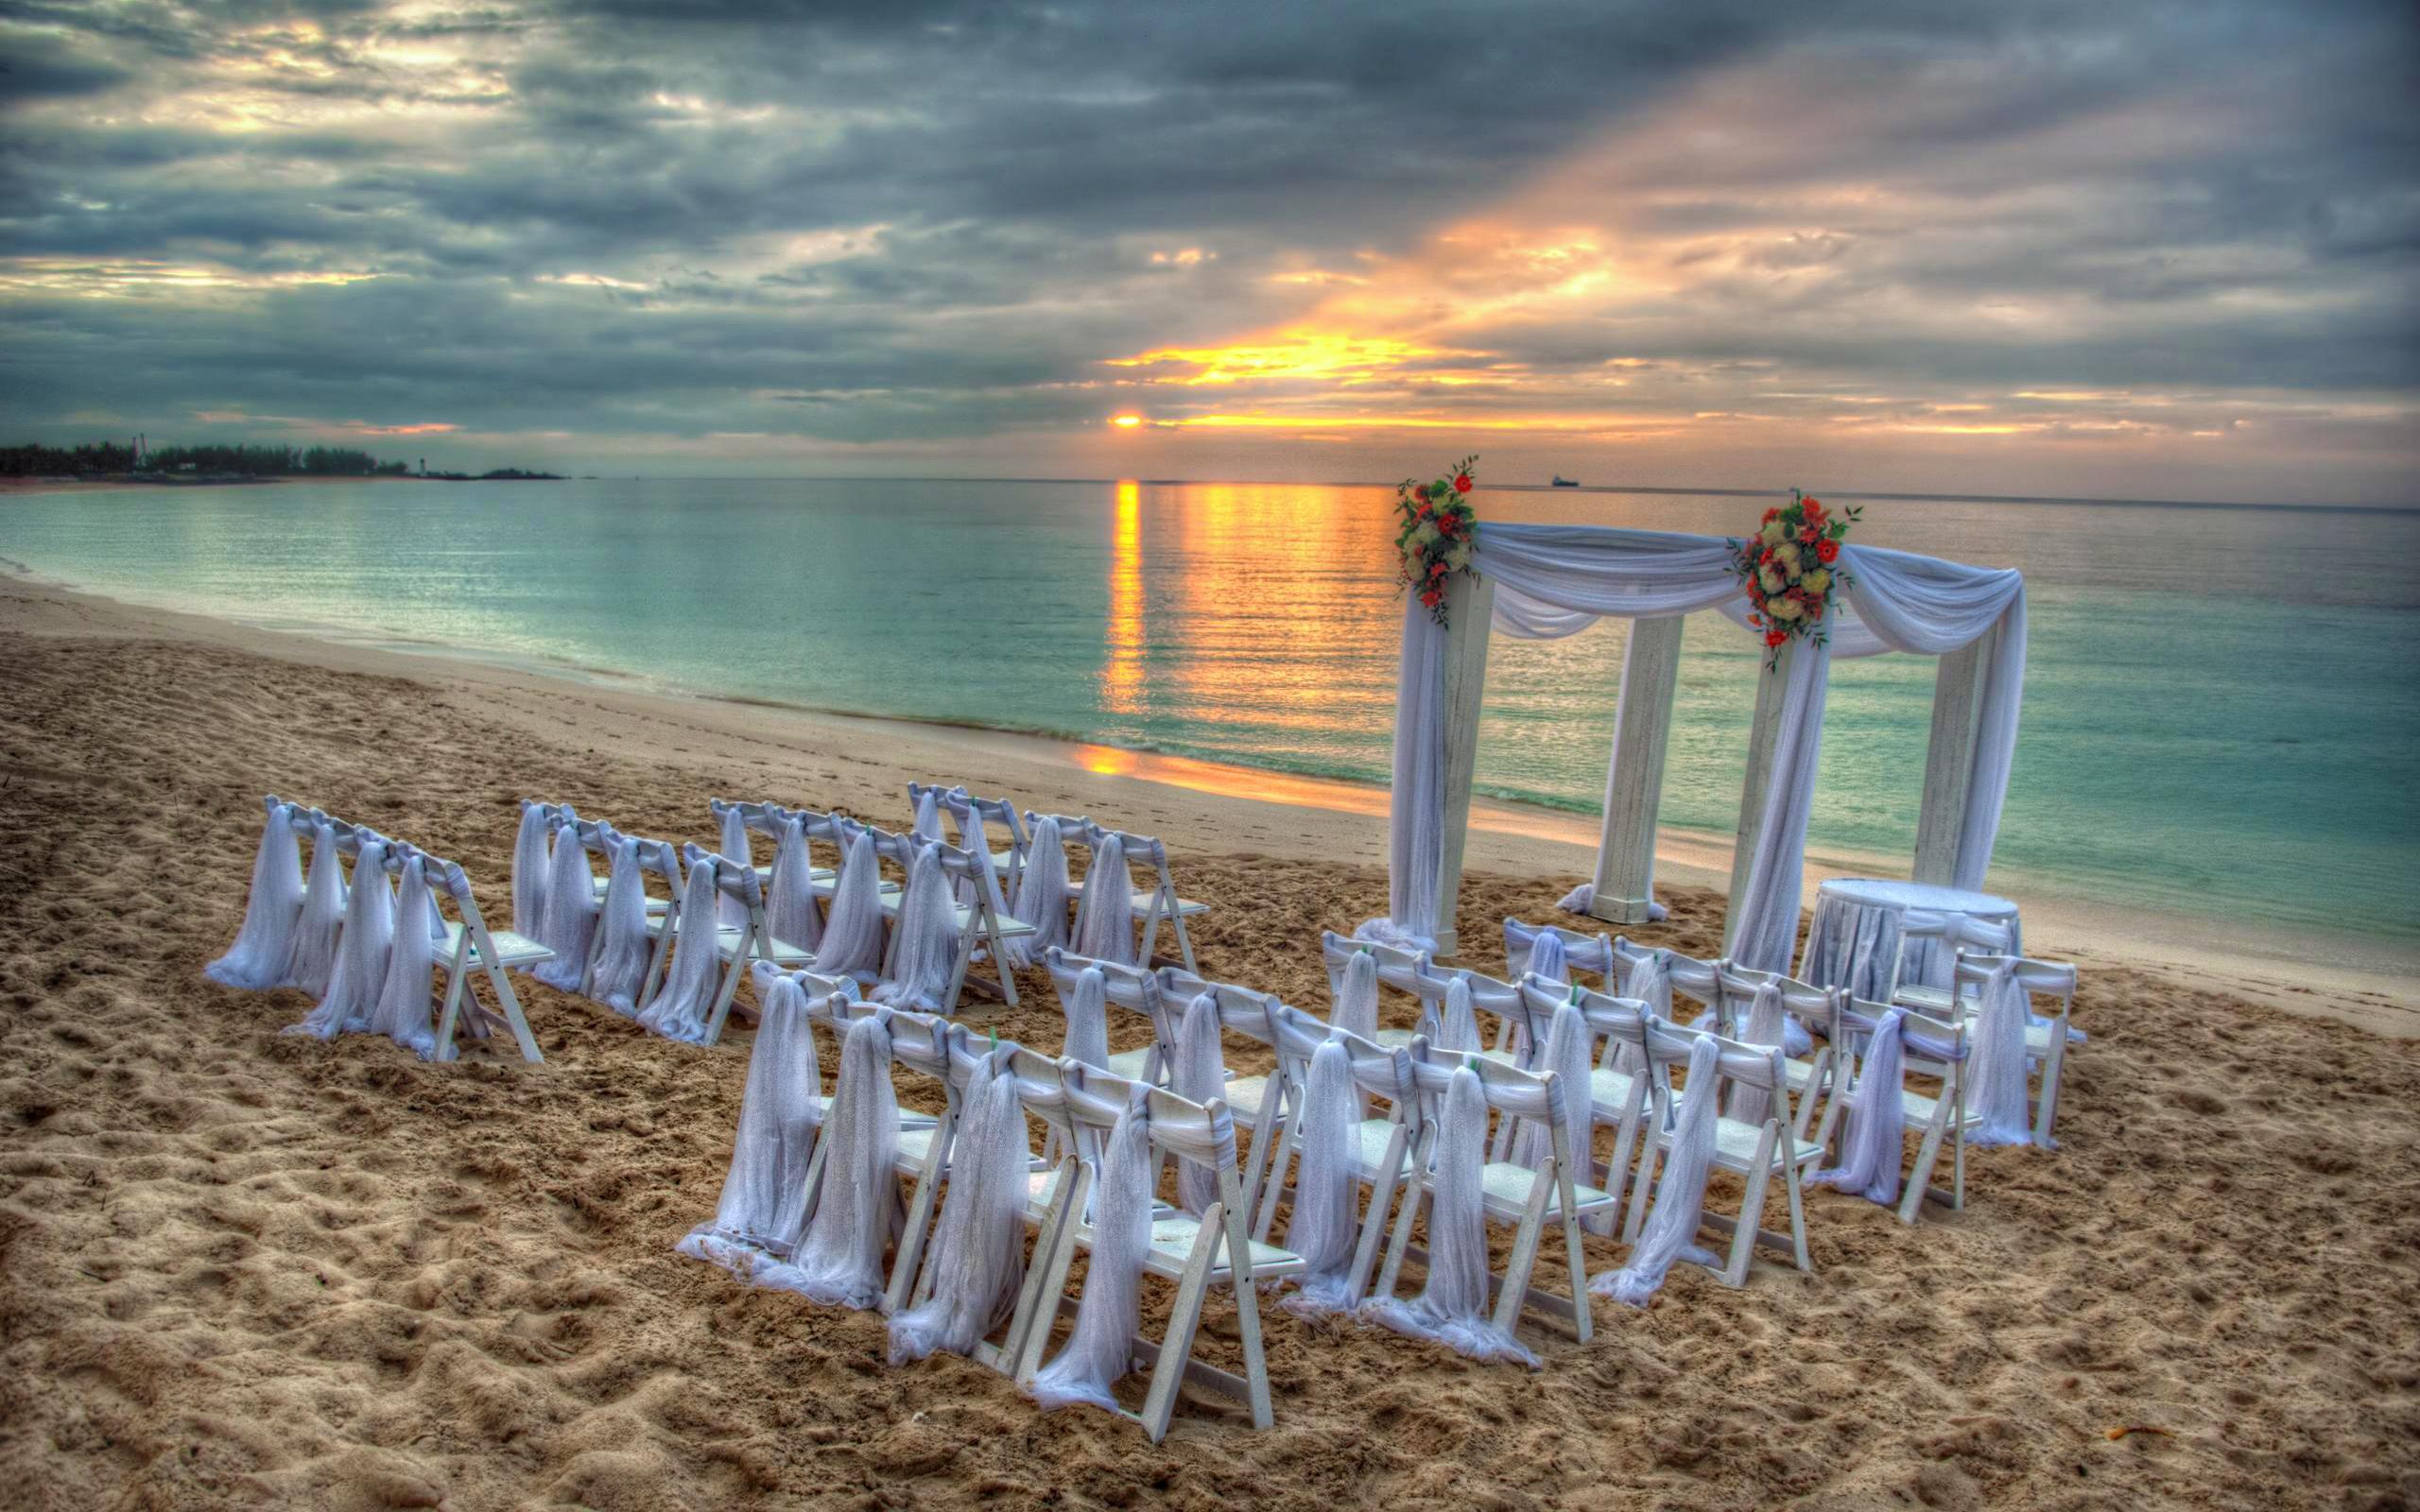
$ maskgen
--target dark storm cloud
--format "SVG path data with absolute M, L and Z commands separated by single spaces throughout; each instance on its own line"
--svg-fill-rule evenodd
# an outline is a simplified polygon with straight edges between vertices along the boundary
M 2411 398 L 2420 187 L 2411 12 L 2402 5 L 1694 6 L 881 3 L 144 4 L 1 4 L 0 418 L 31 432 L 93 419 L 193 432 L 199 412 L 638 437 L 760 431 L 850 441 L 952 438 L 1094 423 L 1119 398 L 1120 358 L 1338 319 L 1324 300 L 1372 280 L 1398 322 L 1478 310 L 1352 400 L 1435 404 L 1457 365 L 1518 377 L 1461 391 L 1465 410 L 1823 410 L 1762 391 L 1881 395 L 1907 406 L 2039 387 Z M 1441 228 L 1488 219 L 1590 226 L 1623 260 L 1614 303 L 1495 310 L 1479 297 L 1521 273 L 1452 266 L 1400 292 Z M 1274 402 L 1318 401 L 1322 383 L 1276 377 L 1253 392 Z M 1169 414 L 1222 399 L 1208 387 L 1161 394 Z

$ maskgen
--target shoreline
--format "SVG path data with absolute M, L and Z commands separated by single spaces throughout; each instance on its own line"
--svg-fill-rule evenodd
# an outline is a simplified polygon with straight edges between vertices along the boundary
M 1384 786 L 1037 735 L 914 719 L 826 713 L 786 704 L 667 688 L 629 673 L 482 657 L 464 647 L 357 643 L 308 628 L 265 627 L 191 611 L 141 605 L 14 573 L 0 576 L 0 629 L 200 644 L 330 670 L 400 679 L 435 690 L 445 701 L 559 747 L 606 735 L 664 759 L 694 756 L 700 747 L 753 757 L 774 797 L 825 792 L 847 767 L 885 765 L 936 779 L 992 784 L 1028 807 L 1115 812 L 1132 827 L 1152 823 L 1178 851 L 1384 865 L 1388 795 Z M 2397 1037 L 2420 1037 L 2420 953 L 2384 942 L 2312 941 L 2307 935 L 2020 894 L 2032 948 L 2088 969 L 2153 966 L 2206 987 Z M 1593 869 L 1596 816 L 1478 797 L 1472 802 L 1469 868 L 1580 882 Z M 1661 887 L 1727 887 L 1729 836 L 1667 829 L 1658 835 L 1657 876 Z M 1820 880 L 1840 875 L 1902 875 L 1905 863 L 1817 849 L 1808 851 L 1806 904 Z M 881 811 L 899 799 L 877 783 L 854 799 Z

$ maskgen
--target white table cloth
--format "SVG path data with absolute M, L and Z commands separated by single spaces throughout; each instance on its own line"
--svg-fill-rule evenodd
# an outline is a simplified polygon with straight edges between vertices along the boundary
M 1846 986 L 1857 999 L 1888 1004 L 1900 984 L 1948 988 L 1955 960 L 1932 936 L 1907 942 L 1907 960 L 1901 961 L 1903 933 L 1910 912 L 1961 916 L 2009 930 L 2012 954 L 2022 951 L 2018 904 L 2002 897 L 1940 885 L 1876 879 L 1848 878 L 1823 882 L 1800 970 L 1800 979 L 1820 987 Z

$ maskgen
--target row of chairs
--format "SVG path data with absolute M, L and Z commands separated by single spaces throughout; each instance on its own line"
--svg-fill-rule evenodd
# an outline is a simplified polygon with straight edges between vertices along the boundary
M 510 930 L 491 932 L 460 865 L 320 809 L 293 804 L 270 793 L 243 924 L 230 951 L 205 971 L 224 985 L 259 990 L 294 986 L 320 1000 L 320 1007 L 297 1028 L 323 1036 L 369 1030 L 384 1000 L 397 1037 L 439 1061 L 457 1058 L 461 1031 L 482 1040 L 497 1029 L 510 1033 L 525 1061 L 544 1059 L 506 970 L 525 969 L 552 957 L 541 943 Z M 387 981 L 421 954 L 397 954 L 393 941 L 406 929 L 426 935 L 429 982 Z M 484 977 L 496 1000 L 493 1009 L 481 1002 L 473 984 Z M 346 950 L 348 919 L 372 920 Z M 398 907 L 424 899 L 421 918 Z M 301 858 L 306 844 L 311 851 L 307 882 Z
M 1889 1005 L 1936 1020 L 1970 1024 L 1980 1009 L 1979 994 L 1992 978 L 1993 965 L 2004 960 L 2028 1004 L 2024 1038 L 2033 1143 L 2051 1146 L 2067 1056 L 2084 1038 L 2070 1022 L 2081 976 L 2074 964 L 2007 954 L 2011 936 L 2007 928 L 1956 915 L 1910 917 L 1907 936 L 1931 941 L 1950 954 L 1953 982 L 1937 988 L 1909 981 L 1910 973 L 1894 969 Z M 1800 1025 L 1817 1029 L 1830 1019 L 1820 989 L 1795 978 L 1744 969 L 1725 958 L 1701 961 L 1666 949 L 1640 946 L 1620 936 L 1586 935 L 1549 923 L 1536 926 L 1507 919 L 1504 933 L 1507 961 L 1515 971 L 1529 970 L 1532 954 L 1541 949 L 1579 979 L 1594 974 L 1602 989 L 1627 996 L 1634 974 L 1651 960 L 1662 963 L 1671 991 L 1699 1002 L 1726 1034 L 1741 1033 L 1755 987 L 1771 980 L 1782 988 L 1788 1011 L 1785 1033 Z M 1790 1034 L 1792 1055 L 1802 1054 L 1805 1045 Z
M 1143 871 L 1139 887 L 1131 874 L 1120 878 L 1133 936 L 1123 951 L 1102 950 L 1100 956 L 1131 963 L 1174 964 L 1195 971 L 1196 959 L 1188 921 L 1209 912 L 1208 904 L 1180 896 L 1162 839 L 1103 826 L 1090 817 L 1041 814 L 1003 800 L 974 796 L 964 787 L 910 782 L 908 789 L 920 829 L 939 837 L 938 816 L 948 815 L 964 849 L 988 858 L 1003 895 L 1018 904 L 1011 910 L 1038 930 L 1045 945 L 1078 938 L 1080 923 L 1071 919 L 1027 918 L 1029 897 L 1081 911 L 1089 881 L 1107 875 L 1096 868 L 1105 860 Z M 1037 835 L 1057 834 L 1061 852 L 1046 868 L 1035 868 Z M 1086 876 L 1067 881 L 1069 860 L 1086 859 Z M 1164 930 L 1174 939 L 1175 955 L 1160 955 L 1157 944 Z M 1037 873 L 1028 891 L 1028 870 Z

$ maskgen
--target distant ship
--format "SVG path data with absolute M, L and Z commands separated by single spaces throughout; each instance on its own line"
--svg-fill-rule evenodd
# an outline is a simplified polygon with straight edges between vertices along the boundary
M 1581 486 L 1577 480 L 1567 479 L 1556 473 L 1551 480 L 1551 486 L 1557 488 L 1577 488 Z

